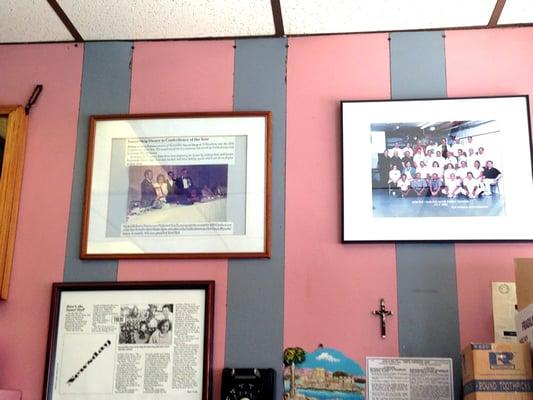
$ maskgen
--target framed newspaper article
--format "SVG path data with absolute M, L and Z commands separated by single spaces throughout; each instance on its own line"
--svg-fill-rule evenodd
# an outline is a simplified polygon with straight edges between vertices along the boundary
M 166 400 L 179 398 L 185 400 L 209 400 L 212 387 L 212 362 L 214 281 L 187 282 L 130 282 L 108 283 L 53 283 L 53 290 L 43 399 L 51 400 L 74 400 L 79 399 L 106 400 L 127 398 L 134 399 Z
M 270 215 L 270 146 L 271 112 L 227 112 L 223 113 L 207 113 L 95 116 L 91 120 L 82 239 L 81 258 L 209 258 L 270 257 L 269 223 Z
M 428 398 L 434 400 L 454 400 L 453 376 L 454 378 L 452 358 L 428 358 L 386 357 L 366 357 L 366 376 L 367 380 L 366 395 L 366 400 L 405 399 Z
M 342 101 L 342 149 L 343 215 L 342 242 L 403 241 L 533 241 L 533 230 L 529 229 L 533 221 L 533 189 L 531 140 L 528 95 L 515 96 L 401 100 Z

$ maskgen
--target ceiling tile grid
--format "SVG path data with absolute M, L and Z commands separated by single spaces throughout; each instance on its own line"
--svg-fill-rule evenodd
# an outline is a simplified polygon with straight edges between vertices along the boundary
M 271 35 L 275 33 L 270 0 L 125 0 L 124 0 L 57 0 L 84 40 L 112 40 L 131 39 L 136 40 L 217 37 L 230 37 Z
M 533 24 L 533 0 L 527 0 L 192 0 L 0 0 L 0 43 L 46 42 L 84 40 L 151 40 L 207 38 L 228 38 L 265 36 L 407 31 L 415 30 L 487 27 L 494 11 L 494 20 L 500 14 L 497 25 Z M 60 17 L 50 4 L 66 14 Z
M 67 41 L 73 41 L 72 36 L 63 24 L 55 12 L 45 0 L 0 0 L 0 43 L 42 42 Z
M 531 23 L 533 20 L 533 1 L 529 0 L 506 0 L 505 5 L 500 16 L 498 23 L 501 24 L 512 24 Z
M 281 0 L 281 6 L 285 30 L 288 35 L 329 33 L 387 31 L 443 28 L 473 26 L 487 26 L 497 0 L 348 0 Z

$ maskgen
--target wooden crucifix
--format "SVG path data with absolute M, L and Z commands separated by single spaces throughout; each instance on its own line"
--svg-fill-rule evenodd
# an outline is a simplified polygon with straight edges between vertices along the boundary
M 388 316 L 392 316 L 393 312 L 389 310 L 386 310 L 385 303 L 384 299 L 380 299 L 380 308 L 381 309 L 372 311 L 372 314 L 380 316 L 381 320 L 381 335 L 382 339 L 386 339 L 386 317 Z

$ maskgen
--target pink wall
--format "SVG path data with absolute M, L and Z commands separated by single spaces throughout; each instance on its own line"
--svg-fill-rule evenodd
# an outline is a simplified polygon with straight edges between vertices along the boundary
M 25 104 L 36 83 L 43 84 L 44 89 L 30 116 L 22 192 L 9 300 L 0 304 L 0 388 L 23 389 L 24 399 L 36 399 L 42 397 L 42 389 L 52 281 L 62 281 L 66 239 L 77 126 L 83 51 L 83 46 L 65 45 L 20 45 L 14 46 L 0 46 L 0 104 Z
M 233 41 L 183 42 L 136 43 L 133 56 L 130 113 L 162 112 L 231 111 L 233 107 L 233 84 L 234 54 Z M 202 260 L 128 261 L 124 260 L 119 262 L 118 280 L 214 280 L 216 284 L 215 295 L 214 352 L 213 356 L 215 399 L 220 397 L 220 377 L 224 362 L 225 329 L 226 323 L 227 260 Z
M 387 340 L 381 340 L 379 333 L 379 319 L 371 315 L 371 310 L 377 309 L 381 296 L 386 299 L 388 306 L 397 311 L 395 245 L 340 245 L 340 200 L 341 190 L 340 175 L 340 99 L 355 99 L 389 98 L 389 48 L 386 34 L 369 35 L 298 38 L 289 40 L 287 112 L 286 251 L 285 276 L 285 346 L 301 346 L 307 351 L 314 351 L 319 343 L 340 349 L 363 365 L 367 355 L 398 355 L 397 321 L 390 323 Z
M 533 95 L 533 56 L 530 45 L 533 41 L 533 30 L 529 28 L 521 29 L 509 29 L 454 31 L 446 32 L 446 60 L 448 96 L 502 95 L 525 94 Z M 533 257 L 533 246 L 529 244 L 456 244 L 456 254 L 461 345 L 464 346 L 470 342 L 493 342 L 491 290 L 491 281 L 514 281 L 514 258 L 525 257 Z
M 379 337 L 379 320 L 370 314 L 382 296 L 393 310 L 397 310 L 395 245 L 340 245 L 340 178 L 340 99 L 389 98 L 389 54 L 387 34 L 372 34 L 300 38 L 290 39 L 288 52 L 285 307 L 285 346 L 299 345 L 311 352 L 319 343 L 341 349 L 363 365 L 365 355 L 398 355 L 398 336 L 396 316 L 389 324 L 388 338 L 384 341 Z M 19 222 L 10 297 L 7 302 L 0 302 L 0 321 L 4 327 L 23 327 L 17 330 L 1 329 L 0 337 L 0 388 L 22 389 L 26 399 L 41 398 L 51 287 L 51 281 L 62 281 L 79 102 L 83 47 L 71 45 L 26 45 L 22 46 L 0 46 L 0 104 L 25 103 L 35 84 L 42 83 L 45 88 L 31 115 Z M 177 111 L 231 111 L 233 106 L 234 41 L 195 41 L 185 42 L 135 43 L 130 110 L 134 113 Z M 518 29 L 455 31 L 447 32 L 446 44 L 448 96 L 533 93 L 533 56 L 530 51 L 533 28 Z M 461 342 L 492 340 L 490 282 L 494 280 L 513 280 L 513 258 L 533 256 L 531 244 L 503 244 L 456 244 L 456 250 Z M 220 372 L 223 366 L 226 316 L 227 260 L 147 261 L 119 261 L 118 280 L 216 280 L 215 336 L 214 340 L 215 396 L 219 394 Z

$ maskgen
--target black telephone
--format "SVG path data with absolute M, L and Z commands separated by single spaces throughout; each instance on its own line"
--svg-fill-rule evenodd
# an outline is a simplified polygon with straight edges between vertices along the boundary
M 239 369 L 228 368 L 224 368 L 222 376 L 221 400 L 274 400 L 275 376 L 276 374 L 274 369 L 243 368 Z

